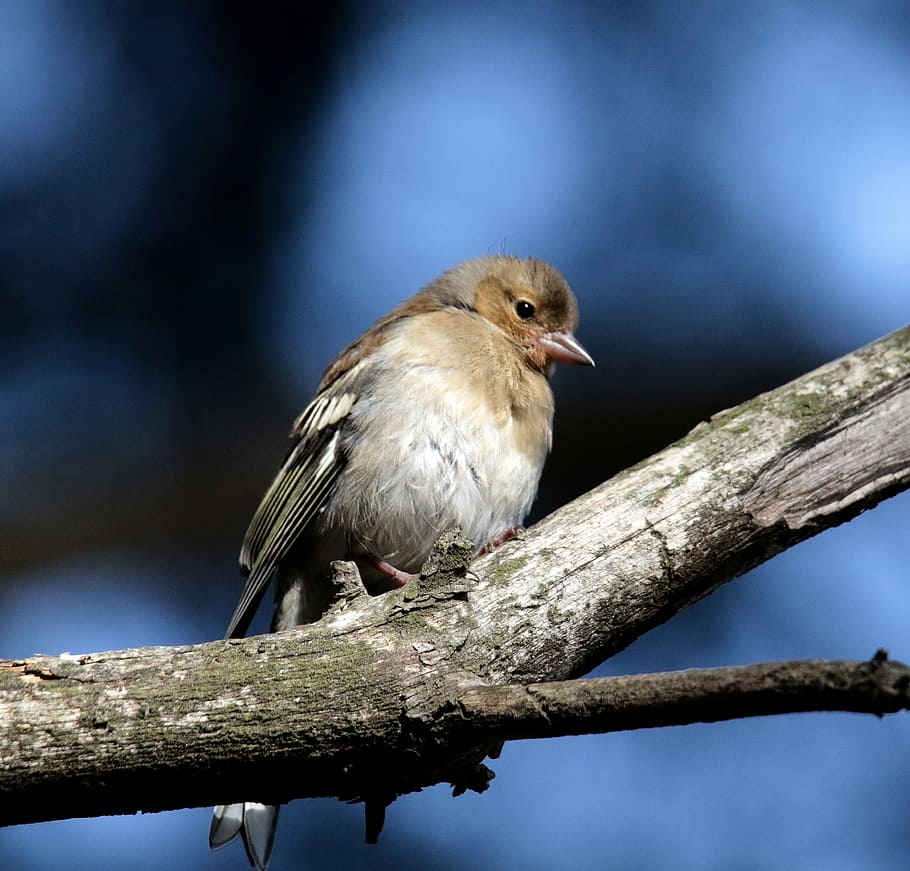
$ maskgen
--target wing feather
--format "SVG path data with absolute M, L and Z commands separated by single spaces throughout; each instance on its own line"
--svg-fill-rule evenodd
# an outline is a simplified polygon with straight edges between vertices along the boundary
M 240 563 L 247 580 L 224 637 L 229 638 L 244 635 L 277 566 L 326 500 L 346 461 L 340 446 L 339 431 L 354 405 L 358 393 L 344 387 L 356 377 L 359 367 L 355 367 L 315 398 L 295 422 L 292 434 L 296 441 L 268 489 L 252 519 L 241 548 Z

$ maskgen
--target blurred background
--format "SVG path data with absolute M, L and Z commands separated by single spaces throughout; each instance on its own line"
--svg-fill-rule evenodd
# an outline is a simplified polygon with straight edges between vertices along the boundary
M 545 258 L 564 272 L 581 301 L 580 337 L 598 361 L 596 370 L 560 369 L 555 447 L 542 484 L 537 517 L 669 443 L 708 416 L 904 325 L 910 315 L 910 10 L 904 2 L 462 2 L 291 4 L 0 1 L 0 657 L 196 642 L 220 638 L 241 587 L 235 559 L 245 526 L 284 451 L 286 432 L 333 354 L 402 298 L 462 259 L 499 250 Z M 329 800 L 297 802 L 284 810 L 272 868 L 607 869 L 905 869 L 910 861 L 910 724 L 907 719 L 820 714 L 506 746 L 489 793 L 454 799 L 440 786 L 392 805 L 379 846 L 363 845 L 362 808 Z M 597 671 L 606 674 L 802 657 L 868 658 L 879 645 L 908 661 L 910 500 L 906 494 L 777 558 L 661 627 Z M 0 867 L 12 869 L 245 869 L 240 845 L 209 854 L 207 808 L 155 815 L 0 828 Z

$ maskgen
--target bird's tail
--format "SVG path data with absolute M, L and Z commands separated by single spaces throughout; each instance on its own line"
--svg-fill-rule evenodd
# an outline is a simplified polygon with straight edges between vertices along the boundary
M 280 807 L 249 802 L 227 805 L 219 805 L 214 808 L 209 837 L 210 849 L 220 849 L 241 835 L 251 864 L 258 871 L 266 871 L 272 852 Z

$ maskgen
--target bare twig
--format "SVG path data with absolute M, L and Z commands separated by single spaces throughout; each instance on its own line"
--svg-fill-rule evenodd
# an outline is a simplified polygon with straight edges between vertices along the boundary
M 807 660 L 536 684 L 527 686 L 481 687 L 468 691 L 457 701 L 457 715 L 463 719 L 464 727 L 508 740 L 610 732 L 811 711 L 846 711 L 882 715 L 910 709 L 910 667 L 891 660 L 880 650 L 870 662 Z

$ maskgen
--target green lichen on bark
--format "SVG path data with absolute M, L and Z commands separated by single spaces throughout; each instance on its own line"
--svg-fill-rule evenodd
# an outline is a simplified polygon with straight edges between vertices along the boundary
M 488 576 L 488 579 L 495 584 L 506 584 L 510 581 L 524 568 L 527 563 L 529 558 L 525 556 L 505 559 L 498 563 Z

